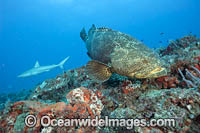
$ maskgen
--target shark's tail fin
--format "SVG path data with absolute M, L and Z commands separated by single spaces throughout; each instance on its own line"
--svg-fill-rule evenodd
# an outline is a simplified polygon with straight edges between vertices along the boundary
M 63 69 L 63 66 L 65 62 L 69 59 L 69 56 L 67 57 L 57 65 L 62 69 Z

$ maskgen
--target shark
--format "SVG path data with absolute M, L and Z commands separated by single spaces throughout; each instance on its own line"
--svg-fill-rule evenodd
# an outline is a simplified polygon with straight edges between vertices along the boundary
M 40 66 L 39 62 L 37 60 L 33 68 L 30 69 L 17 76 L 18 77 L 20 78 L 27 77 L 40 74 L 41 73 L 51 71 L 49 70 L 53 69 L 57 67 L 61 67 L 59 68 L 64 69 L 63 66 L 65 63 L 69 58 L 69 56 L 67 57 L 58 64 L 49 65 L 45 66 Z

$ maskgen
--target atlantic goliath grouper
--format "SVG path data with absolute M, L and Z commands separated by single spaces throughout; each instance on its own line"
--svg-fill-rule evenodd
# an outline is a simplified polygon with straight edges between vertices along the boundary
M 163 67 L 163 63 L 155 53 L 149 48 L 140 41 L 124 33 L 107 28 L 96 28 L 95 25 L 92 25 L 87 34 L 84 27 L 80 33 L 80 36 L 85 43 L 88 51 L 87 54 L 92 60 L 87 63 L 86 68 L 87 73 L 89 77 L 95 80 L 103 82 L 107 80 L 111 77 L 112 73 L 115 73 L 132 78 L 137 78 L 141 79 L 146 78 L 155 78 L 167 75 L 166 68 Z

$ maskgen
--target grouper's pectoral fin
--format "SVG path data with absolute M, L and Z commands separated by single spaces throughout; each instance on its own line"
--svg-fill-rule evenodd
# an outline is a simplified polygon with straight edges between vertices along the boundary
M 111 68 L 106 65 L 96 61 L 89 61 L 86 66 L 86 71 L 90 78 L 97 81 L 102 82 L 103 82 L 109 79 L 112 74 L 111 70 L 109 69 Z
M 87 38 L 87 34 L 85 30 L 85 28 L 83 28 L 80 33 L 80 36 L 83 41 L 86 42 Z
M 87 54 L 91 59 L 91 56 L 88 51 Z

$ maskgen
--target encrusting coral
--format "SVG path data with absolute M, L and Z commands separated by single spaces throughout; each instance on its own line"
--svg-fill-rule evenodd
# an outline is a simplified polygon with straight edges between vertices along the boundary
M 8 112 L 4 114 L 0 121 L 0 127 L 5 127 L 1 129 L 0 130 L 2 132 L 7 132 L 5 131 L 14 132 L 38 132 L 44 130 L 46 130 L 46 127 L 42 127 L 41 123 L 40 125 L 40 120 L 42 116 L 48 116 L 52 119 L 60 119 L 58 118 L 67 119 L 81 119 L 90 117 L 91 118 L 100 117 L 102 109 L 103 109 L 103 105 L 100 99 L 98 98 L 101 98 L 101 93 L 97 91 L 97 94 L 91 90 L 86 89 L 88 88 L 80 87 L 82 88 L 77 88 L 68 93 L 66 97 L 69 102 L 69 105 L 64 102 L 59 102 L 54 104 L 50 104 L 50 105 L 34 101 L 20 101 L 13 104 Z M 51 128 L 51 131 L 62 132 L 69 132 L 73 131 L 80 132 L 84 132 L 89 131 L 87 132 L 96 131 L 95 127 L 93 128 L 85 127 L 87 126 L 81 127 L 76 127 L 76 128 L 69 125 L 64 128 L 59 127 Z M 21 122 L 24 119 L 17 121 L 16 120 L 19 116 L 23 115 L 23 118 L 24 118 L 27 113 L 34 115 L 37 117 L 37 124 L 32 128 L 28 127 L 23 124 L 19 125 L 16 123 Z M 9 117 L 9 119 L 5 118 Z

